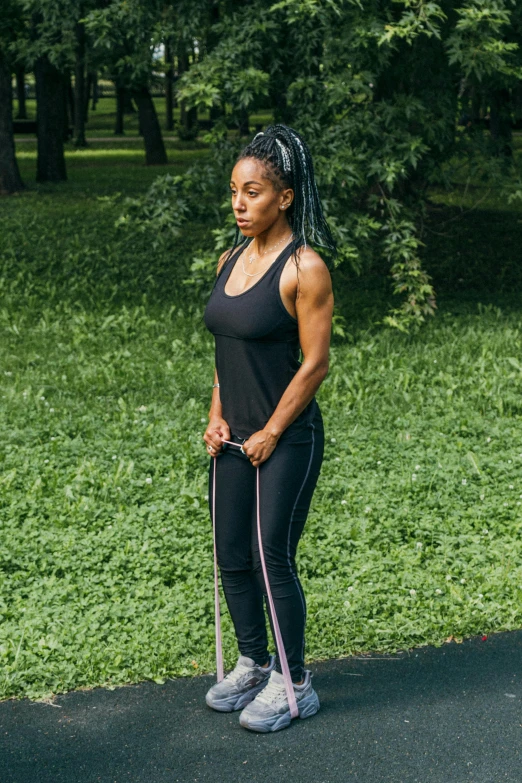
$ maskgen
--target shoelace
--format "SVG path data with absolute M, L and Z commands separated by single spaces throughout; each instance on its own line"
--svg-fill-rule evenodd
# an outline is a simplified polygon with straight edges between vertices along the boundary
M 225 676 L 225 680 L 226 679 L 233 683 L 237 683 L 239 679 L 245 675 L 246 673 L 250 672 L 251 667 L 249 667 L 244 664 L 238 663 L 234 669 Z
M 258 464 L 256 471 L 257 507 L 257 524 L 258 542 L 263 572 L 276 638 L 276 643 L 284 679 L 284 683 L 291 716 L 293 718 L 297 717 L 299 713 L 286 655 L 269 583 L 262 544 L 260 516 L 260 472 Z M 220 611 L 216 543 L 215 512 L 216 467 L 218 455 L 213 455 L 214 460 L 212 510 L 214 544 L 215 603 L 216 649 L 217 675 L 217 683 L 224 679 Z M 245 453 L 241 444 L 225 440 L 224 442 L 240 448 L 241 452 Z
M 255 700 L 269 706 L 273 704 L 281 703 L 286 696 L 286 687 L 276 682 L 272 678 L 261 692 L 257 696 Z

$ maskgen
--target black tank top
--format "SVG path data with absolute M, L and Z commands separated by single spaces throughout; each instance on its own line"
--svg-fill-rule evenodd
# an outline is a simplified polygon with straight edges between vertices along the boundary
M 219 390 L 223 417 L 228 423 L 232 433 L 246 439 L 266 425 L 288 385 L 301 365 L 299 360 L 300 350 L 297 320 L 287 311 L 280 296 L 279 283 L 283 268 L 292 251 L 291 242 L 256 282 L 245 291 L 235 296 L 226 294 L 224 288 L 241 253 L 247 245 L 243 244 L 221 268 L 206 306 L 203 317 L 205 325 L 215 338 L 215 362 L 220 386 Z M 304 428 L 312 421 L 317 407 L 315 396 L 282 434 L 281 438 Z

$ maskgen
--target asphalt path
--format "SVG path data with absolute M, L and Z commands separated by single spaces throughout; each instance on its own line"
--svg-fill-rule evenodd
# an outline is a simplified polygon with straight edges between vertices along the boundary
M 239 712 L 218 713 L 207 707 L 203 696 L 216 679 L 215 675 L 173 679 L 161 685 L 149 681 L 112 690 L 98 688 L 57 695 L 52 704 L 27 700 L 0 701 L 0 783 L 190 783 L 208 780 L 217 783 L 344 783 L 348 781 L 383 783 L 522 783 L 522 631 L 512 631 L 445 644 L 438 648 L 426 646 L 390 655 L 373 654 L 308 664 L 322 706 L 317 714 L 305 720 L 294 719 L 288 728 L 269 734 L 252 733 L 239 725 Z

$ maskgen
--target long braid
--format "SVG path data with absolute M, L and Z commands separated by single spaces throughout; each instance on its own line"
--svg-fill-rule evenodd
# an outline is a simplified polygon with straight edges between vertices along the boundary
M 287 217 L 294 236 L 293 243 L 293 253 L 297 264 L 296 249 L 302 245 L 307 246 L 307 239 L 311 242 L 328 249 L 334 257 L 337 252 L 337 246 L 324 215 L 316 183 L 312 158 L 307 144 L 297 131 L 285 125 L 275 124 L 256 134 L 237 157 L 236 162 L 247 157 L 253 157 L 265 163 L 268 175 L 277 191 L 290 186 L 294 191 L 294 198 L 287 213 Z M 243 243 L 240 239 L 240 228 L 236 226 L 234 244 L 227 258 L 228 260 L 238 245 Z

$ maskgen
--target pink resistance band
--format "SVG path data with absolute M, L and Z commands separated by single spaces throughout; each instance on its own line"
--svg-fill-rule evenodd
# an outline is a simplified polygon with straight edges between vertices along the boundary
M 285 651 L 269 583 L 262 544 L 260 520 L 260 473 L 258 464 L 257 469 L 257 524 L 258 540 L 264 577 L 276 638 L 277 649 L 279 654 L 290 712 L 292 718 L 298 717 L 299 712 L 297 707 L 293 685 L 288 665 Z M 215 510 L 216 464 L 219 455 L 214 455 L 213 494 L 212 502 L 213 514 L 214 556 L 215 590 L 215 615 L 216 637 L 217 683 L 224 679 L 219 595 L 216 543 Z M 242 444 L 224 440 L 223 442 L 238 447 L 244 453 Z

